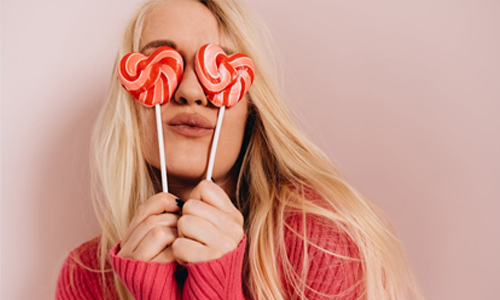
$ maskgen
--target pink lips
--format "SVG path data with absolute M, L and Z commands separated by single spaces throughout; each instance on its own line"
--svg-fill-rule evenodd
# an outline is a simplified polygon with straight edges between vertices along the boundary
M 177 115 L 167 122 L 167 123 L 172 130 L 182 135 L 189 137 L 201 137 L 210 134 L 212 134 L 214 127 L 210 121 L 204 117 L 198 114 L 181 113 Z

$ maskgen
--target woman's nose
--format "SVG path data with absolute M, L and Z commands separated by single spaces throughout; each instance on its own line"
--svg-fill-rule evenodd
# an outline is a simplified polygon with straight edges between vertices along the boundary
M 174 95 L 174 100 L 179 104 L 186 104 L 193 105 L 193 104 L 206 106 L 208 105 L 208 101 L 204 92 L 203 88 L 200 83 L 196 75 L 194 68 L 186 66 L 179 85 Z

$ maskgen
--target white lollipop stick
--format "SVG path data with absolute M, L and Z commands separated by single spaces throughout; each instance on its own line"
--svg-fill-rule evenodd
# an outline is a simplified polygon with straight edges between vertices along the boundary
M 216 124 L 214 136 L 211 148 L 208 166 L 206 177 L 207 180 L 211 180 L 212 176 L 217 147 L 218 141 L 219 139 L 221 126 L 226 106 L 222 106 L 219 110 L 217 122 Z
M 160 156 L 161 170 L 161 175 L 163 192 L 168 193 L 167 176 L 166 170 L 165 155 L 163 137 L 162 123 L 161 112 L 160 104 L 156 104 L 155 106 L 156 118 L 157 127 L 158 139 Z

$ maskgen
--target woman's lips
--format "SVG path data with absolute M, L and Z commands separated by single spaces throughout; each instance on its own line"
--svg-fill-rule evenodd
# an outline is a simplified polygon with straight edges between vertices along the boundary
M 206 118 L 198 114 L 181 113 L 177 115 L 167 122 L 169 126 L 173 131 L 185 136 L 190 137 L 201 137 L 207 135 L 212 134 L 214 127 Z

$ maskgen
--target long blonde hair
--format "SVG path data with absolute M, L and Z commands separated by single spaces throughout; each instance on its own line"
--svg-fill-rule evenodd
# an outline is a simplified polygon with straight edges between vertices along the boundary
M 236 200 L 245 217 L 245 229 L 248 239 L 248 249 L 245 261 L 246 291 L 253 299 L 287 299 L 281 283 L 277 258 L 285 249 L 284 230 L 287 212 L 295 209 L 304 215 L 314 215 L 328 220 L 348 236 L 357 247 L 359 258 L 345 258 L 360 261 L 362 268 L 362 277 L 358 283 L 361 288 L 360 298 L 370 300 L 423 299 L 408 265 L 403 249 L 390 223 L 381 211 L 349 184 L 339 173 L 326 156 L 301 133 L 283 102 L 284 97 L 278 79 L 280 75 L 274 63 L 273 53 L 275 49 L 267 29 L 264 24 L 244 2 L 230 0 L 198 0 L 206 5 L 218 20 L 221 33 L 237 52 L 245 53 L 253 59 L 256 67 L 255 81 L 249 91 L 251 128 L 241 165 L 237 185 Z M 143 155 L 139 127 L 141 115 L 136 111 L 133 99 L 121 86 L 116 77 L 116 65 L 121 57 L 130 52 L 139 52 L 140 39 L 147 16 L 161 0 L 152 0 L 144 3 L 133 16 L 125 31 L 122 44 L 117 55 L 109 91 L 93 131 L 91 152 L 92 196 L 95 211 L 102 229 L 99 258 L 103 284 L 106 272 L 113 272 L 109 268 L 109 250 L 122 239 L 138 205 L 154 194 L 155 190 Z M 282 263 L 285 277 L 300 297 L 304 298 L 306 273 L 295 274 L 293 266 L 285 258 Z M 113 273 L 114 285 L 121 299 L 133 299 L 118 277 Z M 321 205 L 307 200 L 303 191 L 309 187 L 320 195 L 326 205 Z M 304 247 L 304 260 L 307 260 L 307 247 Z M 310 243 L 305 235 L 301 237 L 305 243 Z

